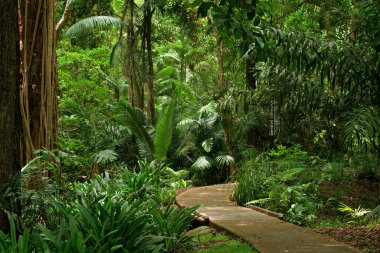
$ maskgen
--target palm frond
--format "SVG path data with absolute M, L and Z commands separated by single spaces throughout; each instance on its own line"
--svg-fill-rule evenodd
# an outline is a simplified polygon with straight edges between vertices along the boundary
M 118 156 L 116 152 L 113 150 L 103 150 L 99 152 L 98 153 L 94 154 L 93 158 L 95 163 L 105 165 L 103 164 L 111 163 L 117 160 Z
M 96 28 L 107 28 L 113 25 L 120 25 L 123 23 L 118 19 L 113 17 L 107 16 L 95 16 L 87 18 L 86 18 L 78 22 L 73 25 L 66 31 L 65 36 L 70 37 L 85 35 L 89 33 L 95 29 Z
M 210 138 L 206 139 L 206 140 L 202 142 L 202 148 L 208 153 L 212 150 L 213 146 L 213 138 Z
M 158 121 L 156 125 L 156 129 L 154 141 L 154 155 L 155 159 L 161 159 L 165 157 L 171 143 L 173 130 L 174 128 L 174 121 L 175 103 L 176 105 L 175 100 L 172 100 L 169 104 L 165 109 L 164 112 Z
M 126 108 L 126 114 L 127 118 L 126 125 L 133 134 L 137 137 L 138 141 L 139 152 L 140 156 L 144 157 L 151 161 L 152 159 L 153 161 L 154 148 L 153 141 L 147 130 L 144 126 L 144 115 L 139 112 L 138 109 L 134 108 L 130 105 L 126 105 L 125 110 Z
M 184 119 L 180 121 L 177 125 L 178 126 L 183 126 L 192 124 L 196 121 L 192 119 Z
M 200 122 L 202 126 L 207 128 L 209 129 L 213 128 L 213 127 L 218 120 L 219 119 L 219 115 L 215 112 L 215 113 L 208 115 L 208 117 L 202 117 L 200 120 Z
M 234 158 L 232 156 L 226 155 L 220 155 L 222 156 L 217 156 L 215 159 L 215 160 L 217 164 L 217 165 L 227 167 L 231 165 L 232 164 L 234 164 Z
M 214 103 L 216 102 L 212 102 L 200 108 L 199 112 L 200 116 L 201 117 L 208 116 L 206 115 L 214 114 L 216 111 L 216 106 L 218 106 Z
M 195 162 L 189 157 L 189 154 L 196 149 L 194 142 L 193 140 L 192 142 L 190 135 L 186 135 L 181 141 L 180 144 L 174 152 L 174 153 L 173 157 L 178 158 L 184 158 L 190 162 L 191 163 Z
M 351 146 L 355 145 L 367 145 L 367 143 L 373 143 L 373 139 L 379 135 L 380 131 L 380 116 L 378 112 L 378 108 L 372 107 L 364 107 L 362 108 L 357 108 L 351 113 L 347 114 L 347 120 L 343 127 L 343 140 Z
M 121 54 L 123 50 L 122 49 L 122 44 L 124 39 L 122 38 L 116 42 L 111 51 L 110 58 L 110 60 L 109 61 L 111 66 L 115 65 L 117 61 L 121 59 Z
M 208 157 L 204 157 L 206 156 L 201 156 L 196 160 L 192 166 L 193 169 L 201 171 L 203 170 L 207 170 L 207 169 L 211 168 L 212 164 Z
M 106 76 L 105 78 L 107 82 L 108 82 L 111 87 L 116 88 L 119 92 L 120 95 L 124 97 L 127 95 L 127 91 L 128 87 L 127 82 L 125 78 L 126 77 L 121 77 L 117 79 L 113 76 Z
M 180 60 L 177 52 L 170 52 L 168 53 L 162 54 L 161 53 L 160 58 L 168 57 L 173 59 L 178 62 L 181 62 L 181 60 Z

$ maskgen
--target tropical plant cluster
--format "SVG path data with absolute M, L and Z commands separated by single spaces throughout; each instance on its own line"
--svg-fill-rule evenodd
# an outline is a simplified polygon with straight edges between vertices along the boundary
M 342 213 L 347 213 L 355 224 L 378 223 L 380 196 L 350 200 L 338 190 L 339 185 L 378 187 L 380 175 L 380 2 L 375 0 L 307 1 L 295 0 L 118 0 L 18 0 L 6 14 L 13 14 L 13 41 L 4 40 L 4 46 L 13 45 L 13 60 L 4 73 L 15 73 L 2 91 L 13 91 L 12 96 L 1 93 L 1 134 L 0 165 L 0 220 L 0 251 L 11 252 L 172 252 L 186 246 L 189 239 L 187 233 L 195 208 L 179 210 L 173 206 L 175 189 L 234 181 L 238 183 L 234 196 L 238 203 L 258 205 L 283 214 L 287 220 L 300 225 L 315 225 L 322 216 L 347 222 Z
M 8 211 L 10 230 L 9 234 L 0 231 L 0 252 L 171 252 L 185 248 L 191 244 L 192 236 L 187 234 L 191 224 L 195 217 L 192 213 L 197 207 L 180 209 L 173 204 L 176 189 L 173 185 L 176 181 L 180 181 L 180 176 L 174 176 L 175 172 L 163 164 L 143 162 L 139 162 L 139 173 L 126 170 L 120 173 L 118 177 L 113 178 L 97 176 L 92 180 L 84 183 L 74 183 L 62 185 L 57 182 L 47 182 L 45 187 L 36 192 L 26 190 L 19 196 L 13 196 L 14 200 L 21 202 L 24 207 L 23 212 L 17 214 L 18 210 Z
M 248 150 L 245 155 L 246 159 L 237 173 L 236 178 L 238 185 L 233 197 L 242 205 L 247 206 L 251 205 L 260 206 L 276 212 L 284 219 L 296 224 L 310 226 L 314 226 L 321 222 L 320 216 L 324 213 L 330 213 L 327 219 L 338 219 L 334 222 L 361 224 L 359 225 L 376 224 L 380 221 L 378 213 L 379 206 L 375 196 L 367 200 L 358 199 L 353 204 L 358 208 L 353 208 L 344 203 L 343 195 L 348 191 L 344 189 L 333 189 L 338 192 L 329 192 L 328 195 L 322 193 L 325 184 L 331 184 L 335 182 L 345 182 L 350 185 L 356 184 L 354 178 L 359 176 L 361 170 L 349 168 L 346 162 L 330 162 L 311 155 L 301 149 L 300 144 L 289 148 L 281 145 L 264 153 L 258 154 L 252 150 Z M 361 204 L 365 205 L 369 208 L 361 208 Z M 330 220 L 326 223 L 334 223 Z

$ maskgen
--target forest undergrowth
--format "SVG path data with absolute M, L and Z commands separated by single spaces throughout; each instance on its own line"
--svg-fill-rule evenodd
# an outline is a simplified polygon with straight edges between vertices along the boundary
M 197 236 L 191 236 L 194 208 L 178 209 L 173 204 L 177 189 L 230 182 L 239 183 L 233 197 L 241 205 L 256 205 L 282 214 L 285 220 L 332 236 L 370 252 L 379 251 L 380 191 L 380 2 L 373 0 L 354 1 L 248 0 L 241 1 L 209 0 L 63 0 L 56 1 L 27 0 L 4 1 L 0 17 L 10 14 L 0 24 L 3 38 L 0 57 L 3 64 L 0 80 L 0 127 L 0 252 L 176 252 L 197 250 Z

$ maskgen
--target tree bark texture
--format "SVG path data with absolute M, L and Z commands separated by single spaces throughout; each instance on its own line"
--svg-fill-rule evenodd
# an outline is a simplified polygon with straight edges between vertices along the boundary
M 6 185 L 10 186 L 11 176 L 21 171 L 20 144 L 21 121 L 20 112 L 20 99 L 19 95 L 20 75 L 19 31 L 18 30 L 18 3 L 14 0 L 2 0 L 0 3 L 0 89 L 0 197 Z M 2 209 L 5 206 L 9 207 L 7 200 L 1 199 L 0 208 L 0 230 L 8 231 L 8 220 L 6 215 Z
M 21 88 L 21 110 L 23 122 L 23 147 L 22 152 L 24 164 L 31 160 L 33 156 L 33 150 L 44 148 L 51 150 L 55 148 L 56 144 L 57 106 L 57 82 L 56 57 L 55 23 L 54 16 L 55 10 L 54 1 L 46 0 L 21 0 L 20 5 L 20 10 L 22 22 L 22 68 L 23 80 Z

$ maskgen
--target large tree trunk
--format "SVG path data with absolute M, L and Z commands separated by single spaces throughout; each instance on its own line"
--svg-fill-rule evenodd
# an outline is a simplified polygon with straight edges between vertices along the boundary
M 154 78 L 154 68 L 153 64 L 152 45 L 152 15 L 153 13 L 150 8 L 146 11 L 146 20 L 147 24 L 146 33 L 147 46 L 148 58 L 148 66 L 149 70 L 148 83 L 146 88 L 147 94 L 147 105 L 148 113 L 151 123 L 154 124 L 155 120 L 155 115 L 154 94 L 153 88 Z
M 3 190 L 12 183 L 17 186 L 17 183 L 11 181 L 12 175 L 19 173 L 21 169 L 20 148 L 20 137 L 21 127 L 19 91 L 20 79 L 20 64 L 19 43 L 18 20 L 18 3 L 14 0 L 4 0 L 0 2 L 0 81 L 0 190 Z M 1 199 L 0 212 L 0 230 L 7 231 L 9 229 L 7 216 L 1 208 L 2 206 L 10 207 L 8 200 Z M 18 187 L 14 187 L 13 190 L 18 190 Z M 0 191 L 0 197 L 3 193 Z
M 20 2 L 22 25 L 22 68 L 23 80 L 21 90 L 21 110 L 23 122 L 23 147 L 22 152 L 24 164 L 31 160 L 33 156 L 33 150 L 44 148 L 51 150 L 55 148 L 56 144 L 57 104 L 57 87 L 55 26 L 54 14 L 55 10 L 54 1 L 42 0 L 21 0 Z

